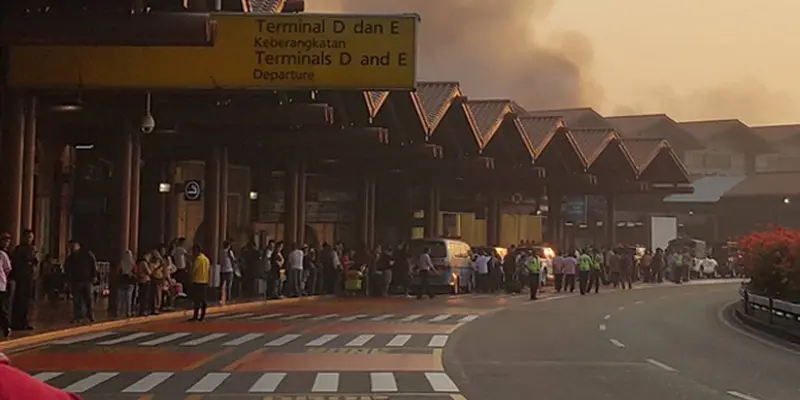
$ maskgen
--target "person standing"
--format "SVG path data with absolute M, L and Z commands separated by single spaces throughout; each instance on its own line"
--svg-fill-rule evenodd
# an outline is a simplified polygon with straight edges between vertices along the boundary
M 651 249 L 646 249 L 645 252 L 640 261 L 640 269 L 642 274 L 642 278 L 644 283 L 651 283 L 653 280 L 653 272 L 652 267 L 653 257 Z
M 575 290 L 576 279 L 576 275 L 578 268 L 578 261 L 575 257 L 573 252 L 566 252 L 563 256 L 564 285 L 564 291 L 570 290 L 568 291 L 572 294 Z
M 410 261 L 407 246 L 403 241 L 393 253 L 393 285 L 402 287 L 402 292 L 406 297 L 410 297 L 410 292 L 409 288 L 410 284 Z
M 417 269 L 420 280 L 420 287 L 417 299 L 422 299 L 426 293 L 430 299 L 434 299 L 434 294 L 430 286 L 429 280 L 430 276 L 435 270 L 435 269 L 430 256 L 430 247 L 425 247 L 417 262 Z
M 231 300 L 232 295 L 232 291 L 234 270 L 234 266 L 236 259 L 233 253 L 231 241 L 223 241 L 223 247 L 219 255 L 220 274 L 221 282 L 220 289 L 221 287 L 221 302 L 224 304 Z
M 588 283 L 587 289 L 587 293 L 592 293 L 590 292 L 594 289 L 595 294 L 599 292 L 600 283 L 600 279 L 602 274 L 602 263 L 601 258 L 599 252 L 595 251 L 595 253 L 592 257 L 590 267 Z
M 73 298 L 73 323 L 80 323 L 85 318 L 90 322 L 94 322 L 92 290 L 94 281 L 96 276 L 96 258 L 90 251 L 83 249 L 77 240 L 72 240 L 69 242 L 70 248 L 70 253 L 66 258 L 64 268 Z
M 651 264 L 651 271 L 654 283 L 663 283 L 664 268 L 665 262 L 663 251 L 661 248 L 657 248 L 653 257 Z
M 588 289 L 589 277 L 592 267 L 593 262 L 592 257 L 587 253 L 589 252 L 585 250 L 581 252 L 581 253 L 578 259 L 579 275 L 579 287 L 581 295 L 585 295 Z
M 268 298 L 274 299 L 278 299 L 282 297 L 281 280 L 281 271 L 284 267 L 285 259 L 283 254 L 284 246 L 283 242 L 278 242 L 271 254 L 270 261 L 270 271 L 269 271 L 267 284 Z
M 485 254 L 485 253 L 481 252 L 476 255 L 475 263 L 477 271 L 477 284 L 479 293 L 487 293 L 489 288 L 489 267 L 490 257 Z
M 132 309 L 134 286 L 136 282 L 135 271 L 136 263 L 131 250 L 126 250 L 121 261 L 120 266 L 119 280 L 117 300 L 117 316 L 124 318 L 129 318 L 133 316 Z
M 292 297 L 299 297 L 303 295 L 302 285 L 304 253 L 296 244 L 291 244 L 292 251 L 288 254 L 287 261 L 287 269 L 289 285 L 289 291 L 288 295 Z
M 187 269 L 189 255 L 188 251 L 185 247 L 186 243 L 186 239 L 184 237 L 180 237 L 175 241 L 175 245 L 171 253 L 172 260 L 176 268 L 175 279 L 186 288 L 189 288 L 190 279 L 189 272 Z
M 542 269 L 541 260 L 535 253 L 529 258 L 527 266 L 529 273 L 530 300 L 536 300 L 539 287 L 540 283 L 540 274 Z
M 564 258 L 562 254 L 558 254 L 552 261 L 552 265 L 554 276 L 554 280 L 555 288 L 556 292 L 561 292 L 564 285 Z
M 10 299 L 8 289 L 8 278 L 12 270 L 12 265 L 8 254 L 8 250 L 11 243 L 11 235 L 7 233 L 3 233 L 0 237 L 0 329 L 2 329 L 2 334 L 4 338 L 8 338 L 11 333 L 11 325 L 9 317 Z
M 193 316 L 189 321 L 203 321 L 206 315 L 207 303 L 207 293 L 210 281 L 211 270 L 210 267 L 210 261 L 203 251 L 199 244 L 195 244 L 193 250 L 195 257 L 194 266 L 192 274 L 192 286 L 191 295 L 193 302 Z
M 634 257 L 633 252 L 629 249 L 619 248 L 620 260 L 619 262 L 620 266 L 620 271 L 621 285 L 622 289 L 625 289 L 627 283 L 627 289 L 632 289 L 632 285 L 634 268 Z
M 34 328 L 30 323 L 28 317 L 33 286 L 33 280 L 35 269 L 39 262 L 34 244 L 35 235 L 32 229 L 27 229 L 23 231 L 21 242 L 13 251 L 11 255 L 12 268 L 10 278 L 14 283 L 11 318 L 12 329 L 19 330 L 33 330 Z

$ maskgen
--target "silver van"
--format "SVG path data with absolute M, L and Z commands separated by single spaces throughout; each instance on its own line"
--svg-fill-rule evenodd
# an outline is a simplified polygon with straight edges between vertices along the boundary
M 472 291 L 475 286 L 474 278 L 475 274 L 472 258 L 472 253 L 470 245 L 462 240 L 438 238 L 431 238 L 427 239 L 415 239 L 409 242 L 409 254 L 411 258 L 412 265 L 415 266 L 425 247 L 430 248 L 430 256 L 437 273 L 430 275 L 429 283 L 433 289 L 438 291 L 446 289 L 453 294 Z M 419 278 L 415 276 L 411 282 L 414 287 L 419 284 Z

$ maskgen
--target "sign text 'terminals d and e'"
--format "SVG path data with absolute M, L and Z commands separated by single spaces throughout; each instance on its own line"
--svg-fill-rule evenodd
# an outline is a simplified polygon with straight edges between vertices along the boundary
M 253 19 L 253 66 L 252 74 L 253 80 L 279 81 L 315 81 L 317 70 L 331 68 L 342 69 L 356 74 L 362 68 L 378 74 L 382 68 L 384 73 L 414 68 L 413 40 L 416 20 L 405 17 L 354 17 L 318 16 L 291 18 L 280 16 Z M 410 37 L 412 47 L 403 46 L 402 42 L 408 42 Z

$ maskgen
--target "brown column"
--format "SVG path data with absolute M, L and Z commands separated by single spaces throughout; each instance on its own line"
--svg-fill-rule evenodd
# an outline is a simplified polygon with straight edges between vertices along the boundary
M 297 215 L 298 217 L 298 208 L 299 186 L 300 182 L 298 165 L 295 163 L 289 163 L 286 167 L 284 177 L 285 181 L 284 218 L 284 241 L 287 247 L 297 242 L 298 226 Z
M 141 140 L 141 136 L 139 132 L 132 132 L 131 182 L 130 225 L 130 243 L 129 247 L 133 254 L 138 254 L 139 248 L 140 205 L 141 197 L 141 172 L 142 164 L 141 159 L 142 153 Z
M 547 192 L 548 212 L 548 218 L 547 222 L 548 230 L 547 240 L 551 245 L 561 248 L 560 244 L 563 232 L 563 224 L 561 212 L 562 195 L 553 190 Z
M 119 204 L 119 228 L 118 257 L 121 257 L 123 252 L 130 249 L 131 219 L 132 187 L 132 178 L 134 134 L 131 127 L 126 126 L 122 136 L 121 153 L 117 161 L 116 168 L 120 193 Z
M 298 164 L 298 184 L 297 207 L 297 214 L 296 218 L 297 222 L 297 237 L 296 241 L 298 245 L 302 244 L 306 244 L 306 208 L 307 184 L 306 165 L 304 161 L 300 161 Z
M 367 243 L 370 248 L 374 248 L 376 244 L 376 229 L 375 225 L 376 217 L 376 199 L 377 191 L 376 189 L 377 185 L 375 175 L 369 175 L 367 183 L 367 193 L 368 203 L 367 214 L 368 218 L 367 231 Z
M 615 207 L 616 200 L 614 196 L 610 195 L 606 197 L 607 205 L 605 227 L 606 225 L 606 236 L 607 242 L 610 247 L 614 247 L 617 243 L 616 236 Z
M 439 235 L 438 216 L 440 209 L 440 188 L 434 183 L 428 187 L 428 203 L 424 213 L 425 223 L 425 237 L 433 237 Z
M 374 245 L 375 237 L 375 203 L 374 199 L 376 191 L 375 188 L 375 178 L 370 174 L 364 174 L 361 178 L 359 186 L 358 195 L 359 199 L 358 204 L 359 209 L 358 214 L 360 245 L 364 245 L 371 249 Z
M 498 194 L 493 192 L 489 198 L 486 217 L 486 230 L 487 228 L 486 244 L 490 246 L 500 246 L 500 221 L 501 217 L 500 208 L 500 198 Z
M 221 147 L 220 152 L 220 167 L 219 212 L 219 238 L 220 242 L 228 240 L 228 202 L 229 180 L 229 156 L 227 147 Z
M 36 127 L 36 99 L 33 95 L 25 98 L 25 123 L 23 145 L 23 163 L 22 176 L 21 225 L 22 229 L 34 229 L 35 183 Z
M 25 127 L 25 116 L 24 97 L 17 95 L 10 95 L 9 116 L 11 120 L 9 129 L 6 133 L 6 143 L 4 143 L 3 154 L 8 170 L 4 172 L 8 180 L 6 196 L 7 200 L 5 212 L 6 216 L 6 229 L 12 236 L 14 244 L 19 241 L 22 228 L 23 173 L 23 163 Z
M 221 168 L 220 170 L 221 149 L 219 145 L 214 145 L 211 149 L 210 153 L 205 161 L 205 180 L 203 193 L 204 211 L 204 246 L 205 254 L 215 263 L 220 247 L 220 182 Z

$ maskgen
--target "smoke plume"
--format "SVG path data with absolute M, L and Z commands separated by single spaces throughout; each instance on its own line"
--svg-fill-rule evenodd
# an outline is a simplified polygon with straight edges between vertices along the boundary
M 604 90 L 587 75 L 594 60 L 592 44 L 589 39 L 577 32 L 569 31 L 558 32 L 545 40 L 536 35 L 536 24 L 545 18 L 557 0 L 308 0 L 307 5 L 310 12 L 389 13 L 416 13 L 422 16 L 418 40 L 418 67 L 420 80 L 460 81 L 467 95 L 474 98 L 509 98 L 530 109 L 558 108 L 602 104 Z

